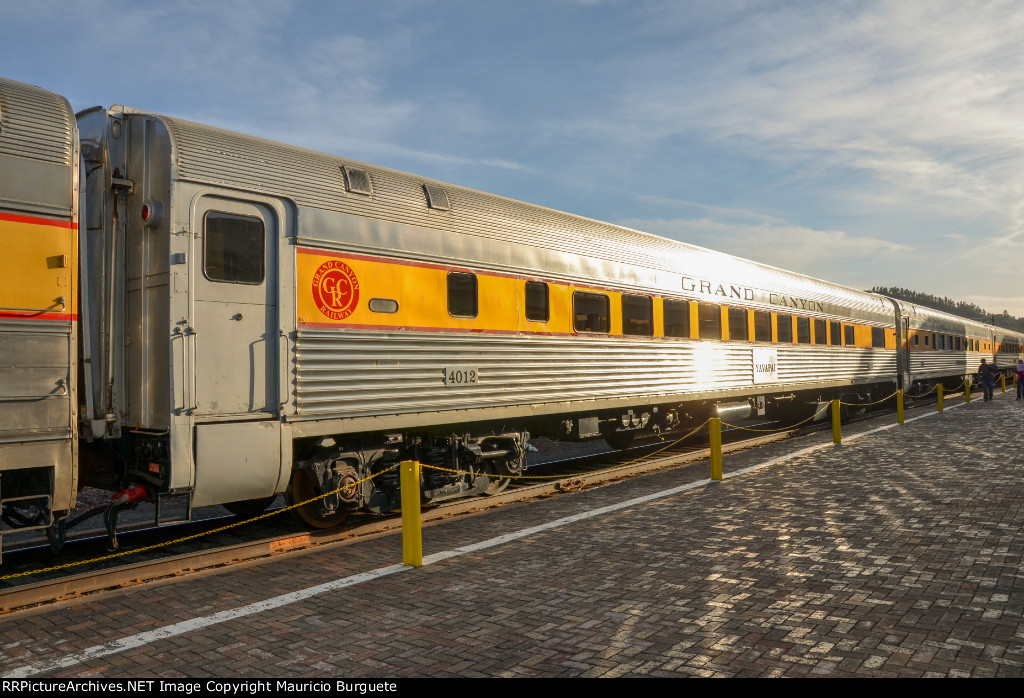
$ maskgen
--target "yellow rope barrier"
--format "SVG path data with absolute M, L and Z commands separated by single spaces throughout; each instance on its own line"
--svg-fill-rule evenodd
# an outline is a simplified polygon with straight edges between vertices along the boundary
M 363 483 L 398 467 L 396 465 L 318 496 L 241 521 L 236 522 L 203 532 L 148 546 L 113 553 L 95 558 L 66 563 L 36 570 L 27 571 L 0 576 L 0 581 L 66 569 L 90 563 L 100 562 L 170 546 L 228 530 L 273 516 L 311 503 Z M 566 475 L 498 475 L 451 469 L 422 463 L 422 467 L 459 475 L 488 475 L 498 479 L 521 480 L 541 480 L 564 479 Z M 625 467 L 659 454 L 699 432 L 710 422 L 707 420 L 683 436 L 652 452 L 626 462 L 598 470 L 590 471 L 587 474 L 597 474 Z M 736 430 L 763 433 L 774 433 L 792 430 L 814 419 L 829 407 L 825 403 L 808 418 L 794 424 L 775 429 L 756 429 L 722 422 L 722 425 Z M 898 391 L 877 401 L 866 403 L 855 403 L 839 402 L 843 405 L 865 407 L 882 403 L 896 396 Z M 958 390 L 968 382 L 966 378 L 953 390 Z M 924 394 L 925 395 L 936 389 L 937 385 Z
M 358 485 L 382 474 L 398 467 L 397 464 L 363 479 L 350 483 L 318 496 L 241 521 L 236 522 L 203 532 L 148 546 L 113 553 L 99 557 L 56 565 L 49 567 L 0 576 L 0 581 L 66 569 L 91 563 L 100 562 L 150 551 L 221 532 L 270 517 L 297 508 Z M 695 434 L 707 424 L 706 421 L 680 438 L 651 453 L 612 467 L 590 472 L 597 473 L 627 466 L 662 452 Z M 544 476 L 510 476 L 499 476 L 499 479 L 561 479 L 566 475 Z M 456 474 L 479 475 L 484 473 L 454 470 L 422 464 L 425 467 Z
M 841 406 L 842 405 L 860 407 L 866 407 L 875 405 L 880 404 L 895 397 L 899 392 L 898 390 L 893 393 L 879 400 L 871 402 L 863 403 L 851 403 L 840 401 Z
M 828 405 L 826 403 L 818 409 L 809 417 L 801 421 L 791 425 L 774 429 L 759 429 L 730 424 L 723 422 L 722 426 L 743 431 L 762 433 L 773 433 L 787 431 L 794 429 L 814 419 L 823 412 L 828 409 Z
M 85 564 L 105 561 L 129 555 L 145 552 L 196 539 L 231 529 L 276 515 L 305 505 L 347 489 L 351 488 L 398 467 L 395 465 L 363 479 L 350 483 L 331 491 L 294 504 L 258 515 L 252 518 L 236 522 L 203 532 L 186 536 L 176 539 L 143 547 L 113 553 L 95 558 L 66 563 L 36 570 L 27 571 L 0 576 L 0 582 L 20 577 L 71 568 Z
M 460 475 L 485 475 L 498 479 L 521 480 L 550 480 L 567 478 L 566 474 L 550 475 L 521 475 L 484 473 L 472 471 L 466 471 L 425 464 L 420 464 L 425 468 Z M 709 422 L 706 421 L 681 437 L 652 452 L 629 461 L 605 468 L 587 471 L 588 475 L 601 473 L 625 467 L 659 454 L 699 432 Z

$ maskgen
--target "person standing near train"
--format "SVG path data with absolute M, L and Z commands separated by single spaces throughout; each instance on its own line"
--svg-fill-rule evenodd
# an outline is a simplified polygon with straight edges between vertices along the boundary
M 984 398 L 985 401 L 991 401 L 993 398 L 994 386 L 994 378 L 997 371 L 995 364 L 988 364 L 986 359 L 982 358 L 978 373 L 982 383 Z
M 1016 367 L 1016 377 L 1017 399 L 1019 400 L 1024 399 L 1024 360 L 1019 360 L 1018 364 Z

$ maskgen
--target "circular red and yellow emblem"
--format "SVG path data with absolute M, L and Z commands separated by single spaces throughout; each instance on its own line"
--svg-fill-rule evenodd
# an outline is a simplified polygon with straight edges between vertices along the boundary
M 313 299 L 317 307 L 323 315 L 333 320 L 343 320 L 353 313 L 357 306 L 359 295 L 359 284 L 355 273 L 348 265 L 339 260 L 330 260 L 320 265 L 313 277 L 312 286 Z

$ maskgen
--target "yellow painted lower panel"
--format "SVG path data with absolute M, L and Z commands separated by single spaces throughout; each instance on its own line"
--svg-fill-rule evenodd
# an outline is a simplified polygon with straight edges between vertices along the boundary
M 58 298 L 65 297 L 65 309 L 57 313 L 47 313 L 44 317 L 55 319 L 62 315 L 66 319 L 75 317 L 77 313 L 77 231 L 73 228 L 29 222 L 7 220 L 0 217 L 0 308 L 60 309 Z M 13 311 L 1 311 L 8 316 L 21 314 Z
M 525 279 L 500 275 L 476 274 L 479 311 L 477 317 L 454 317 L 447 312 L 447 304 L 438 300 L 446 298 L 449 271 L 466 271 L 460 267 L 446 267 L 301 249 L 296 258 L 297 282 L 297 316 L 300 324 L 330 327 L 400 327 L 412 329 L 563 333 L 572 333 L 571 296 L 574 286 L 548 283 L 550 315 L 548 322 L 529 321 L 525 316 Z M 370 299 L 394 300 L 398 308 L 395 313 L 375 312 L 370 309 Z M 612 298 L 613 309 L 618 298 Z

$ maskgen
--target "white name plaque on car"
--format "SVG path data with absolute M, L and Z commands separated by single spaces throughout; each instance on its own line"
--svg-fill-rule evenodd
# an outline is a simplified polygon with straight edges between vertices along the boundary
M 756 385 L 778 383 L 777 356 L 777 349 L 771 348 L 752 348 L 753 368 L 753 383 Z

